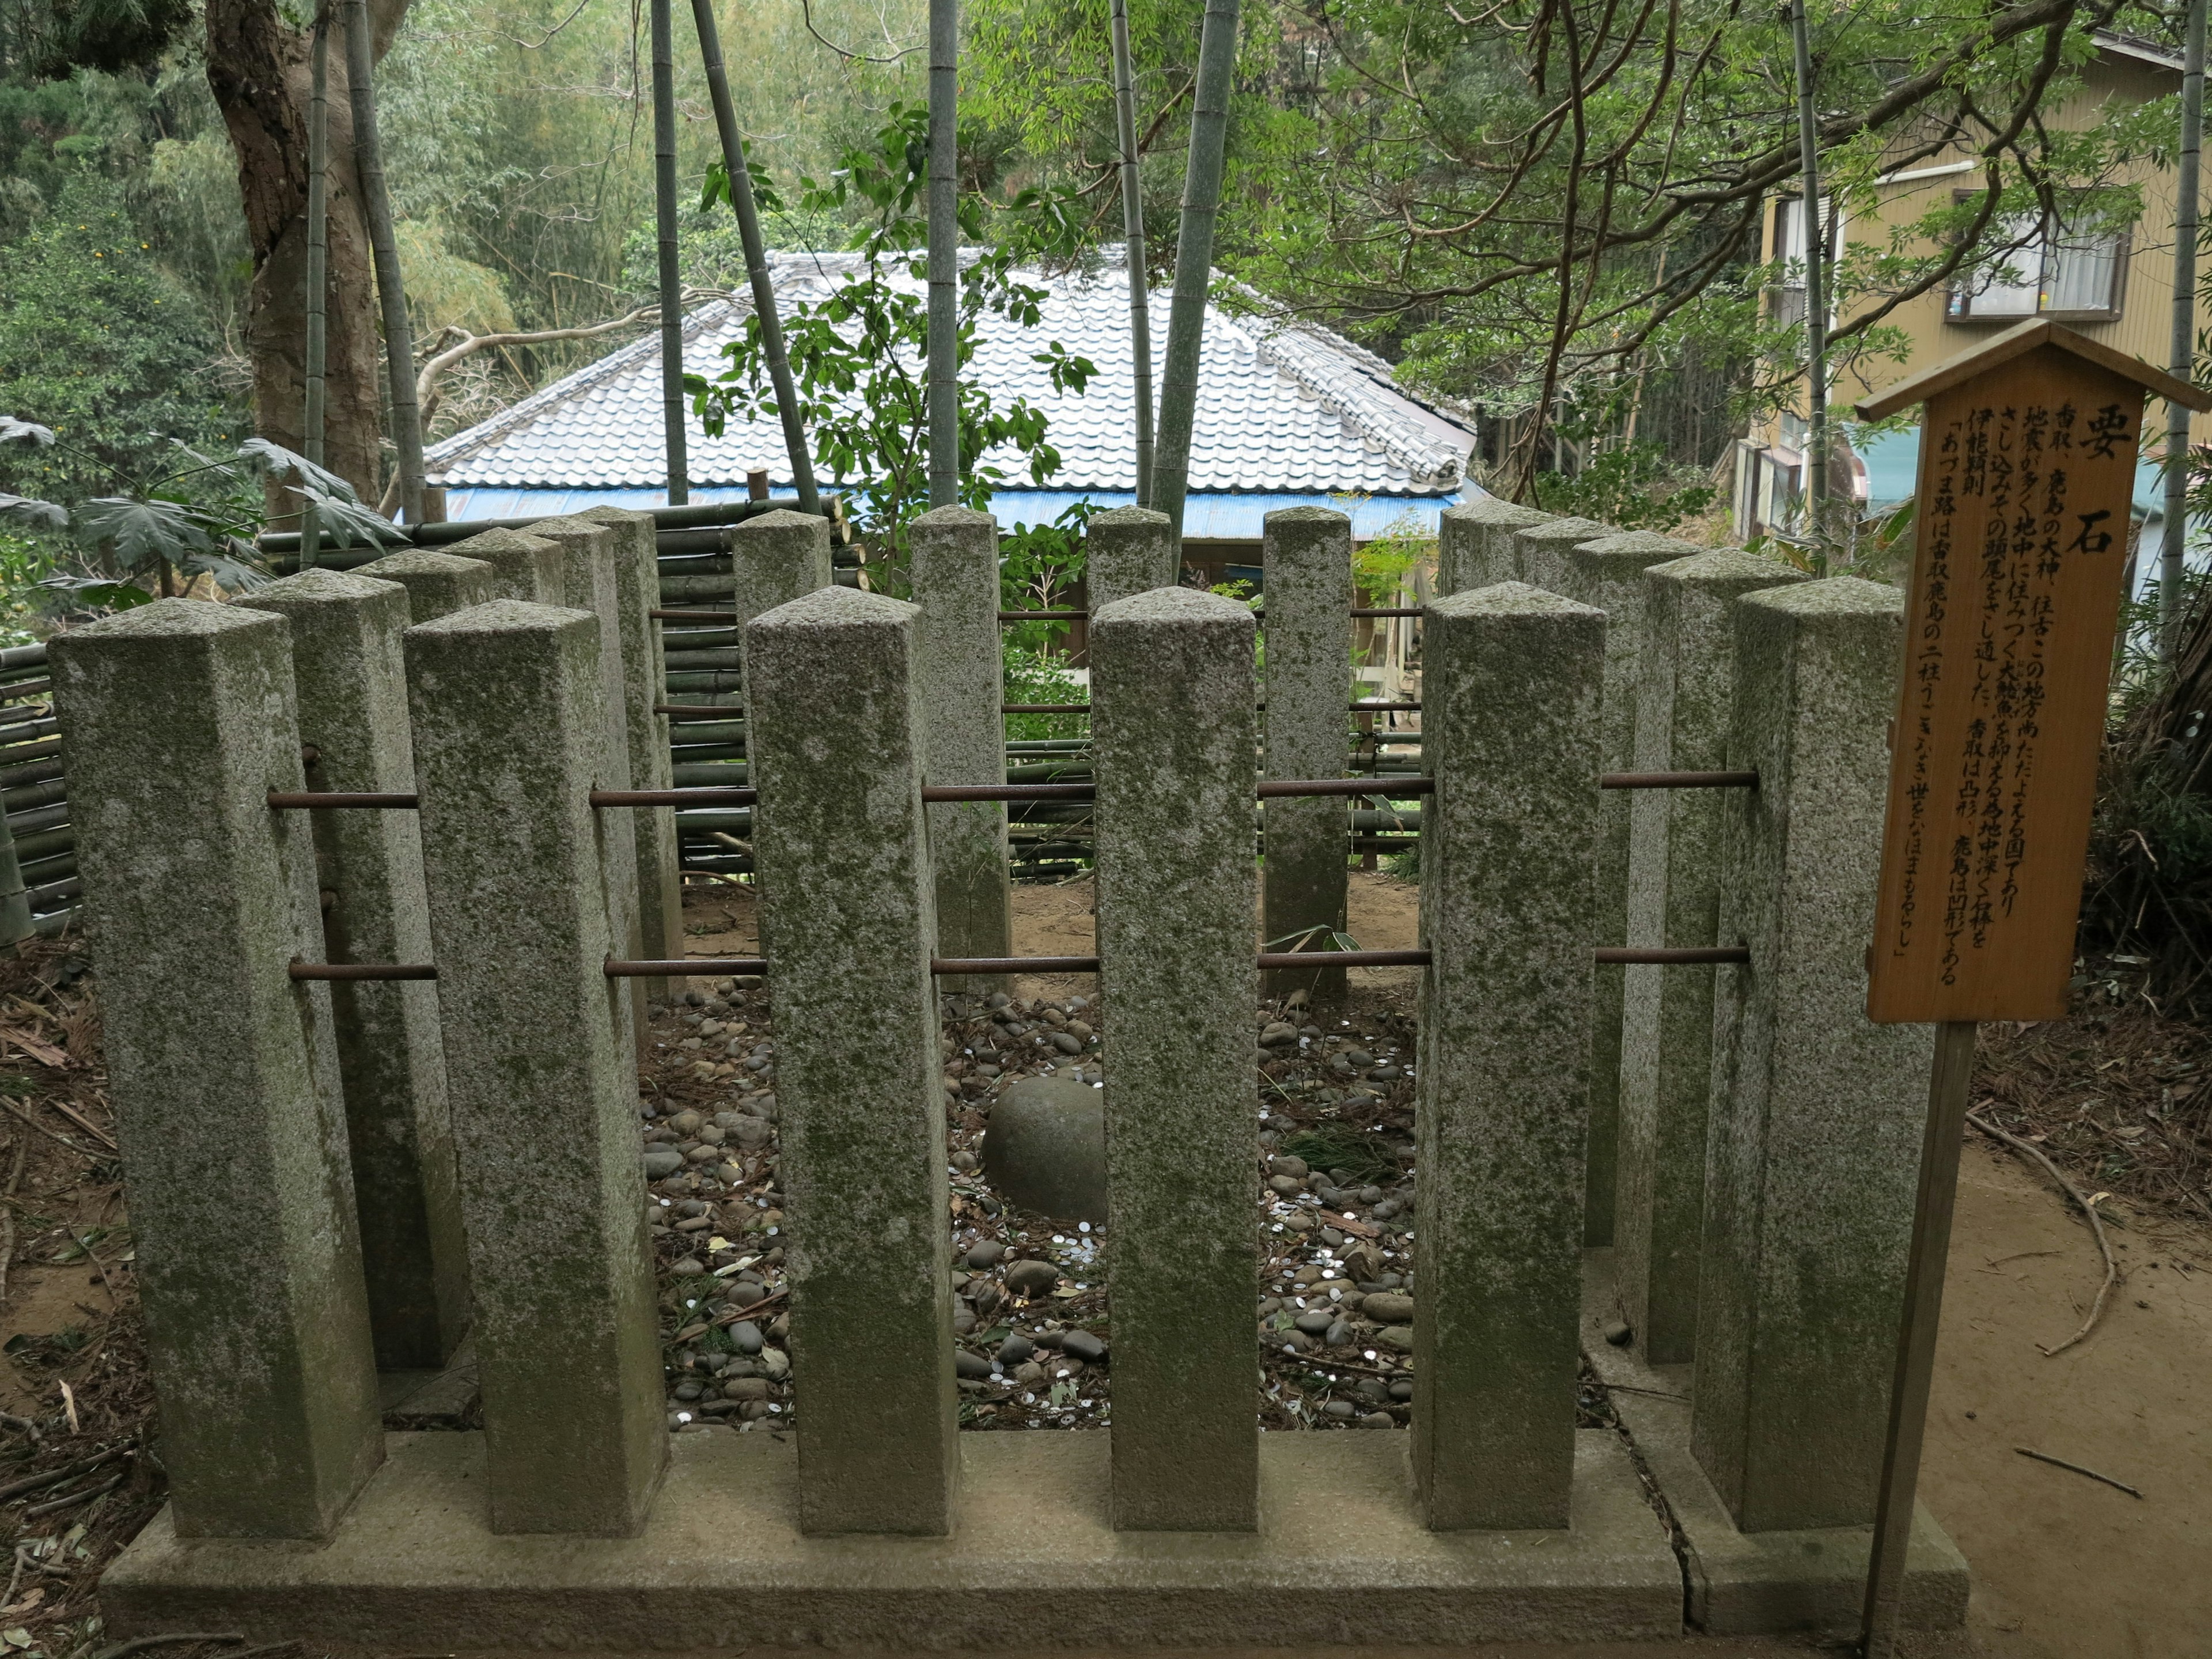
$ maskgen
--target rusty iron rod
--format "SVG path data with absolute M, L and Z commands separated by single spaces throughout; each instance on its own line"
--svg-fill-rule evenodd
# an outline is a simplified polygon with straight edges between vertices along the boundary
M 1600 780 L 1601 789 L 1648 789 L 1758 787 L 1759 775 L 1755 770 L 1718 770 L 1644 773 L 1628 772 L 1605 774 Z
M 589 803 L 595 807 L 625 806 L 702 806 L 714 805 L 749 806 L 757 804 L 758 789 L 746 787 L 702 786 L 664 790 L 593 790 L 589 793 Z
M 1598 947 L 1595 957 L 1599 964 L 1702 965 L 1705 964 L 1746 963 L 1751 959 L 1747 945 L 1705 947 Z
M 1433 793 L 1436 781 L 1429 777 L 1414 775 L 1400 778 L 1352 778 L 1326 780 L 1285 780 L 1261 781 L 1255 790 L 1260 798 L 1308 798 L 1328 796 L 1410 796 Z
M 365 809 L 412 810 L 419 807 L 419 794 L 411 793 L 289 792 L 269 791 L 266 803 L 270 809 L 362 808 Z
M 1338 967 L 1429 966 L 1433 954 L 1427 949 L 1285 952 L 1259 952 L 1255 963 L 1261 969 Z M 689 975 L 763 975 L 770 971 L 768 959 L 761 957 L 690 957 L 646 961 L 606 960 L 602 968 L 607 977 L 671 977 Z M 1012 973 L 1088 973 L 1098 971 L 1099 957 L 1089 956 L 931 958 L 932 975 L 945 976 Z M 1748 959 L 1747 946 L 1668 949 L 1599 948 L 1595 953 L 1598 962 L 1628 962 L 1669 964 L 1743 962 Z M 426 977 L 435 970 L 403 969 L 344 976 Z
M 717 975 L 762 975 L 769 970 L 765 957 L 688 958 L 632 961 L 609 958 L 602 964 L 605 975 L 611 978 L 647 977 L 671 977 L 697 974 Z
M 433 964 L 356 963 L 313 963 L 295 960 L 289 966 L 289 977 L 296 981 L 392 981 L 435 980 L 439 975 Z
M 649 617 L 654 620 L 703 623 L 736 623 L 738 619 L 734 610 L 655 608 L 649 611 Z

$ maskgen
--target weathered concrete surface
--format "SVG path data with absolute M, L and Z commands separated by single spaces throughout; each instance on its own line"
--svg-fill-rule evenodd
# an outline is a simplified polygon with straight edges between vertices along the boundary
M 806 1409 L 800 1433 L 799 1525 L 804 1532 L 940 1534 L 950 1528 L 958 1461 L 951 1316 L 949 1200 L 936 997 L 929 971 L 934 890 L 921 795 L 924 770 L 916 607 L 880 595 L 828 586 L 758 617 L 746 631 L 752 697 L 748 749 L 761 795 L 754 822 L 763 945 L 775 968 L 783 1185 L 793 1224 L 789 1258 L 793 1379 Z
M 1103 1224 L 1109 1219 L 1104 1104 L 1101 1091 L 1071 1076 L 1024 1078 L 1009 1085 L 991 1108 L 983 1153 L 984 1165 L 995 1190 L 1012 1203 L 1065 1221 Z
M 441 1367 L 465 1334 L 471 1316 L 435 986 L 432 981 L 334 981 L 330 993 L 376 1358 L 380 1370 Z M 416 783 L 400 637 L 410 617 L 408 590 L 357 574 L 316 568 L 242 595 L 238 605 L 283 615 L 289 623 L 301 738 L 315 757 L 305 769 L 307 788 L 349 792 L 412 792 Z M 328 811 L 307 814 L 324 890 L 323 937 L 333 961 L 421 963 L 432 960 L 418 825 L 409 811 Z
M 487 563 L 495 573 L 492 598 L 556 605 L 562 604 L 565 588 L 564 559 L 560 550 L 537 535 L 507 528 L 490 530 L 448 546 L 448 554 Z
M 1440 516 L 1437 592 L 1440 597 L 1519 578 L 1514 555 L 1513 533 L 1546 522 L 1553 515 L 1495 497 L 1486 496 L 1445 508 Z
M 492 565 L 483 561 L 434 550 L 410 548 L 357 568 L 353 574 L 371 579 L 398 583 L 408 591 L 410 623 L 426 621 L 500 597 L 495 591 L 496 574 Z
M 1350 519 L 1332 508 L 1298 507 L 1268 513 L 1264 520 L 1265 637 L 1264 776 L 1270 779 L 1338 779 L 1347 772 L 1352 589 Z M 1349 805 L 1346 797 L 1272 798 L 1264 803 L 1263 943 L 1268 951 L 1330 950 L 1326 938 L 1292 938 L 1318 927 L 1340 932 L 1346 927 Z M 1262 976 L 1269 995 L 1305 989 L 1319 1000 L 1341 999 L 1346 983 L 1342 968 L 1276 971 Z
M 615 531 L 617 602 L 624 684 L 624 718 L 632 787 L 641 790 L 672 787 L 672 763 L 667 717 L 653 712 L 664 699 L 665 672 L 662 628 L 649 613 L 660 604 L 656 534 L 653 515 L 602 504 L 576 516 Z M 648 959 L 672 960 L 684 955 L 678 839 L 673 807 L 635 808 L 629 816 L 636 849 L 636 880 L 641 955 Z M 645 979 L 638 983 L 647 997 L 665 997 L 682 990 L 682 981 Z
M 1097 926 L 1101 988 L 1114 1018 L 1105 1047 L 1114 1355 L 1113 1524 L 1124 1531 L 1251 1531 L 1258 1523 L 1255 1413 L 1257 1122 L 1252 1106 L 1252 1011 L 1257 998 L 1253 844 L 1255 625 L 1249 609 L 1219 595 L 1172 586 L 1122 599 L 1092 615 L 1091 645 L 1097 842 Z
M 528 533 L 553 544 L 562 557 L 562 597 L 554 604 L 592 613 L 599 623 L 598 665 L 602 682 L 603 757 L 597 766 L 594 787 L 620 791 L 632 787 L 628 690 L 617 531 L 601 521 L 570 515 L 535 521 Z M 637 818 L 641 808 L 603 810 L 599 815 L 599 833 L 603 854 L 605 892 L 614 954 L 634 959 L 644 955 L 638 864 Z M 628 1008 L 622 1035 L 635 1051 L 642 1054 L 648 1011 L 647 981 L 625 981 Z
M 1006 781 L 1004 700 L 996 520 L 988 514 L 947 506 L 916 519 L 909 532 L 924 712 L 927 775 L 933 785 L 992 785 Z M 952 957 L 1005 957 L 1012 953 L 1006 806 L 999 802 L 937 802 L 927 807 L 934 871 L 938 955 Z M 945 979 L 939 990 L 987 994 L 1009 987 L 1010 975 L 970 975 Z
M 635 1088 L 625 1020 L 631 999 L 601 968 L 613 945 L 604 890 L 605 817 L 587 802 L 607 740 L 597 617 L 586 612 L 500 601 L 410 628 L 404 635 L 429 914 L 477 1320 L 491 1523 L 495 1532 L 619 1535 L 636 1531 L 665 1459 L 666 1434 L 650 1261 L 640 1204 Z
M 1267 1434 L 1261 1448 L 1258 1534 L 1133 1535 L 1109 1525 L 1109 1432 L 964 1435 L 957 1522 L 945 1539 L 813 1538 L 796 1527 L 801 1451 L 764 1434 L 718 1431 L 676 1437 L 669 1484 L 642 1538 L 579 1550 L 559 1540 L 492 1536 L 484 1524 L 477 1437 L 453 1433 L 395 1436 L 392 1460 L 331 1547 L 312 1553 L 178 1543 L 159 1516 L 102 1577 L 102 1610 L 115 1635 L 189 1627 L 398 1650 L 821 1650 L 1340 1648 L 1354 1628 L 1366 1644 L 1444 1649 L 1510 1640 L 1632 1641 L 1680 1633 L 1681 1573 L 1616 1437 L 1595 1430 L 1578 1435 L 1572 1527 L 1547 1533 L 1437 1534 L 1422 1529 L 1405 1498 L 1402 1437 L 1376 1433 Z M 1051 1609 L 1043 1622 L 1008 1616 L 1014 1600 Z
M 742 663 L 744 631 L 753 619 L 771 610 L 833 584 L 830 529 L 828 519 L 781 508 L 745 520 L 732 529 L 727 538 L 732 557 L 735 619 L 732 625 L 739 632 Z
M 1751 963 L 1718 975 L 1692 1448 L 1741 1528 L 1750 1532 L 1858 1524 L 1872 1521 L 1909 1243 L 1933 1040 L 1931 1026 L 1871 1024 L 1863 1012 L 1887 774 L 1887 733 L 1901 658 L 1902 593 L 1846 576 L 1749 595 L 1735 605 L 1735 674 L 1728 764 L 1758 770 L 1762 786 L 1730 801 L 1725 823 L 1720 939 L 1749 944 Z
M 1611 1346 L 1601 1337 L 1619 1297 L 1611 1273 L 1617 1253 L 1601 1249 L 1586 1252 L 1583 1349 L 1598 1378 L 1610 1387 L 1609 1399 L 1684 1535 L 1687 1615 L 1693 1626 L 1713 1637 L 1812 1632 L 1849 1641 L 1857 1637 L 1872 1538 L 1872 1525 L 1758 1533 L 1741 1533 L 1690 1449 L 1690 1399 L 1694 1391 L 1694 1368 L 1687 1364 L 1652 1365 L 1632 1350 Z M 1903 1602 L 1905 1625 L 1913 1631 L 1952 1632 L 1965 1626 L 1971 1585 L 1968 1564 L 1923 1504 L 1916 1507 Z
M 1566 548 L 1556 590 L 1607 615 L 1605 678 L 1598 762 L 1601 773 L 1628 769 L 1634 755 L 1638 669 L 1644 636 L 1644 569 L 1699 552 L 1695 545 L 1647 532 L 1610 534 Z M 1586 1243 L 1612 1243 L 1614 1231 L 1625 968 L 1611 963 L 1596 969 L 1590 1032 L 1590 1132 L 1584 1214 Z M 1595 928 L 1600 944 L 1626 943 L 1631 809 L 1635 791 L 1601 791 L 1595 870 Z
M 129 1196 L 151 1371 L 165 1417 L 161 1449 L 173 1499 L 169 1528 L 185 1536 L 317 1539 L 327 1534 L 382 1456 L 371 1340 L 326 987 L 289 980 L 289 961 L 322 957 L 313 851 L 306 814 L 269 811 L 265 793 L 304 787 L 287 623 L 266 612 L 167 599 L 55 637 L 50 654 L 70 781 L 91 946 L 100 970 L 106 1060 Z
M 1510 536 L 1511 573 L 1498 579 L 1516 580 L 1554 592 L 1563 592 L 1567 579 L 1567 558 L 1572 548 L 1589 541 L 1621 533 L 1595 520 L 1576 517 L 1547 518 L 1543 522 L 1513 531 Z M 1493 562 L 1504 557 L 1500 551 L 1492 550 Z
M 1693 1352 L 1702 1232 L 1715 969 L 1642 965 L 1627 968 L 1623 1006 L 1620 1109 L 1614 1249 L 1623 1315 L 1644 1357 L 1656 1364 L 1687 1361 Z M 1733 602 L 1745 593 L 1808 579 L 1778 562 L 1734 550 L 1701 553 L 1648 568 L 1632 770 L 1717 770 L 1725 768 L 1734 675 Z M 1639 946 L 1698 947 L 1717 944 L 1722 827 L 1729 805 L 1724 793 L 1711 789 L 1631 791 L 1626 943 Z
M 1092 615 L 1109 605 L 1155 588 L 1178 586 L 1180 573 L 1179 546 L 1173 521 L 1164 514 L 1130 506 L 1094 514 L 1085 529 L 1085 590 Z
M 1567 1527 L 1575 1452 L 1577 1327 L 1589 1097 L 1587 1027 L 1591 1003 L 1596 759 L 1606 620 L 1598 611 L 1519 583 L 1503 583 L 1440 599 L 1429 608 L 1424 642 L 1424 750 L 1437 787 L 1423 813 L 1421 936 L 1435 958 L 1422 975 L 1417 1103 L 1419 1282 L 1414 1332 L 1413 1472 L 1424 1518 L 1432 1529 Z

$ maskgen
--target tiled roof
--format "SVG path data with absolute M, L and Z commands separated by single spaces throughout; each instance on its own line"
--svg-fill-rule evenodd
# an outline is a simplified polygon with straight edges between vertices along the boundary
M 1310 494 L 1448 495 L 1457 489 L 1474 437 L 1471 423 L 1421 404 L 1391 386 L 1389 367 L 1370 353 L 1313 325 L 1259 323 L 1208 307 L 1188 488 L 1194 492 L 1243 490 Z M 1044 410 L 1063 464 L 1047 485 L 1053 489 L 1127 491 L 1134 489 L 1133 356 L 1128 346 L 1127 283 L 1118 262 L 1097 271 L 1024 277 L 1049 292 L 1038 327 L 1029 331 L 993 315 L 982 319 L 972 372 L 1001 404 L 1020 395 Z M 659 338 L 653 333 L 429 449 L 426 457 L 432 480 L 453 487 L 604 489 L 663 487 Z M 691 429 L 688 472 L 694 485 L 741 484 L 749 471 L 767 469 L 774 483 L 791 483 L 779 426 L 772 420 L 733 422 L 720 439 Z M 686 316 L 684 366 L 710 378 L 726 367 L 720 348 L 740 333 L 748 307 L 715 301 Z M 856 254 L 772 255 L 780 301 L 822 299 L 858 261 Z M 1097 368 L 1084 395 L 1060 397 L 1032 355 L 1054 339 Z M 1156 395 L 1168 331 L 1168 295 L 1154 293 L 1152 307 Z M 1026 468 L 1000 457 L 1011 483 L 1027 483 Z

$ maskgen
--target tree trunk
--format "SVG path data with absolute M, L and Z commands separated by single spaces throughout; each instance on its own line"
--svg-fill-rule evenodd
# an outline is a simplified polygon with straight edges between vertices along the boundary
M 253 369 L 256 431 L 288 448 L 300 449 L 304 431 L 307 167 L 312 30 L 290 27 L 273 0 L 207 0 L 207 76 L 238 159 L 240 191 L 253 268 L 246 343 Z M 331 53 L 325 463 L 373 502 L 381 487 L 380 357 L 368 234 L 356 171 L 343 52 Z M 410 0 L 370 0 L 377 55 L 389 46 Z

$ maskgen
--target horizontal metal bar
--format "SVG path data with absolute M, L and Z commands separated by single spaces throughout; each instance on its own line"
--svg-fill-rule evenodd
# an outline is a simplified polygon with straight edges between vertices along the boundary
M 266 803 L 270 809 L 363 808 L 368 809 L 407 810 L 419 808 L 419 794 L 410 793 L 288 792 L 269 791 Z
M 1433 955 L 1427 948 L 1395 951 L 1322 951 L 1296 952 L 1261 952 L 1256 959 L 1261 969 L 1295 969 L 1310 967 L 1341 968 L 1430 965 Z
M 1042 973 L 1096 973 L 1100 959 L 1095 956 L 1033 957 L 961 958 L 931 958 L 931 973 L 937 975 L 987 975 L 1020 972 Z
M 714 805 L 749 806 L 757 804 L 758 792 L 755 787 L 703 786 L 667 790 L 591 791 L 588 799 L 594 807 L 623 806 L 710 806 Z
M 738 618 L 735 611 L 700 608 L 672 609 L 655 608 L 647 613 L 654 620 L 703 623 L 733 623 Z
M 1349 614 L 1354 617 L 1382 618 L 1395 617 L 1419 617 L 1425 614 L 1423 609 L 1419 607 L 1396 607 L 1393 608 L 1354 608 Z
M 603 973 L 609 978 L 646 977 L 670 977 L 690 975 L 763 975 L 769 969 L 765 958 L 688 958 L 631 961 L 608 959 L 603 963 Z
M 1716 770 L 1668 772 L 1624 772 L 1606 774 L 1601 776 L 1600 787 L 1607 789 L 1650 789 L 1758 787 L 1759 775 L 1755 770 Z
M 354 963 L 312 963 L 294 960 L 288 968 L 290 978 L 299 981 L 368 981 L 434 980 L 439 976 L 434 964 Z
M 1278 780 L 1260 781 L 1256 793 L 1261 798 L 1307 798 L 1329 796 L 1371 796 L 1391 797 L 1431 794 L 1435 791 L 1435 779 L 1425 776 L 1409 775 L 1401 777 L 1375 777 L 1329 780 Z
M 1747 963 L 1751 957 L 1747 945 L 1703 947 L 1598 947 L 1595 960 L 1601 964 L 1698 965 L 1707 964 Z
M 1087 703 L 1058 704 L 1039 703 L 1001 703 L 1002 713 L 1048 714 L 1063 713 L 1088 714 L 1092 706 Z
M 1086 782 L 1070 783 L 1024 783 L 996 785 L 924 787 L 921 793 L 924 802 L 1073 800 L 1095 799 L 1096 784 Z

